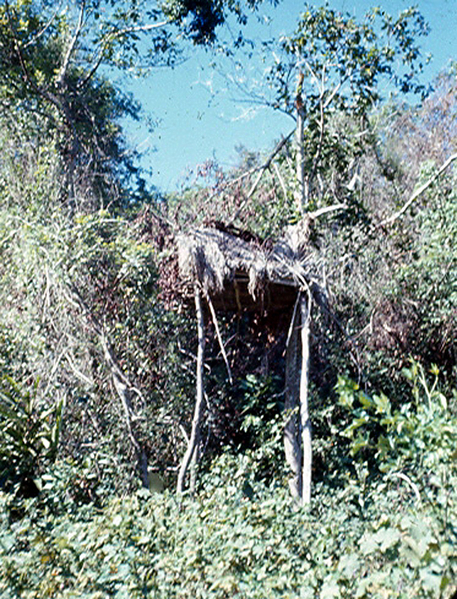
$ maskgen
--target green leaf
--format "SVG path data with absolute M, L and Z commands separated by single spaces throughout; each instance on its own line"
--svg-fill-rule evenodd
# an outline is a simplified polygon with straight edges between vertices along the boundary
M 338 566 L 338 571 L 342 573 L 346 578 L 351 579 L 360 567 L 361 563 L 359 556 L 355 553 L 350 553 L 352 554 L 345 555 L 340 558 Z
M 121 514 L 117 514 L 112 518 L 112 522 L 113 526 L 117 527 L 121 524 L 123 519 Z
M 426 590 L 431 591 L 436 595 L 434 596 L 439 596 L 441 590 L 443 586 L 443 577 L 441 573 L 434 572 L 430 568 L 420 569 L 420 576 L 422 587 Z
M 337 582 L 333 580 L 328 581 L 324 583 L 321 590 L 320 595 L 320 599 L 333 599 L 341 596 L 340 593 L 340 588 Z
M 366 436 L 358 435 L 356 439 L 352 442 L 351 447 L 351 455 L 355 456 L 358 453 L 363 449 L 365 449 L 368 445 L 369 447 L 370 441 L 369 436 Z
M 375 535 L 375 540 L 379 545 L 381 552 L 385 552 L 387 550 L 391 548 L 399 542 L 401 538 L 400 532 L 395 528 L 390 527 L 380 529 Z
M 372 554 L 378 551 L 379 546 L 374 534 L 366 534 L 362 539 L 360 543 L 360 548 L 362 555 L 367 556 Z
M 386 415 L 390 414 L 391 408 L 391 404 L 389 398 L 383 394 L 378 395 L 373 395 L 373 399 L 376 409 L 376 413 L 381 414 L 386 414 Z
M 374 403 L 373 399 L 363 392 L 360 392 L 358 396 L 359 401 L 362 405 L 364 408 L 369 409 L 373 407 Z

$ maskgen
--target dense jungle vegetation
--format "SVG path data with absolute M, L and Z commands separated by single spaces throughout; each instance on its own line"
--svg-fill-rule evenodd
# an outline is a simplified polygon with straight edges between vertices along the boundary
M 242 149 L 238 167 L 227 173 L 211 160 L 199 168 L 199 178 L 183 192 L 164 196 L 149 186 L 121 126 L 128 119 L 148 121 L 140 106 L 109 78 L 116 69 L 138 73 L 160 65 L 166 69 L 194 45 L 223 49 L 218 35 L 227 19 L 242 27 L 251 11 L 261 10 L 260 1 L 166 0 L 160 2 L 88 0 L 71 1 L 65 10 L 46 0 L 9 0 L 0 10 L 0 597 L 296 598 L 454 598 L 457 590 L 457 64 L 452 64 L 430 83 L 421 79 L 427 25 L 415 8 L 393 17 L 375 8 L 360 22 L 330 9 L 304 5 L 297 13 L 297 28 L 289 37 L 262 45 L 267 73 L 261 93 L 271 108 L 288 112 L 303 127 L 261 155 Z M 207 330 L 206 397 L 198 472 L 193 472 L 195 491 L 176 494 L 177 473 L 188 442 L 195 399 L 196 322 L 193 309 L 177 271 L 176 234 L 215 221 L 249 233 L 265 247 L 281 238 L 288 226 L 308 219 L 310 248 L 327 294 L 326 311 L 313 306 L 310 361 L 310 411 L 313 430 L 312 500 L 300 508 L 289 495 L 283 446 L 284 356 L 287 328 L 274 327 L 262 314 L 219 314 L 219 326 L 234 379 L 231 385 L 210 321 Z

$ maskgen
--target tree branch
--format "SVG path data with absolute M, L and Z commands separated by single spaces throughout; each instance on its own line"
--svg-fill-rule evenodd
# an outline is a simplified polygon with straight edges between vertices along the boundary
M 453 161 L 457 160 L 457 152 L 449 157 L 436 173 L 424 184 L 420 188 L 415 191 L 409 199 L 400 210 L 388 218 L 381 222 L 378 226 L 379 227 L 392 223 L 404 214 L 411 205 L 427 188 L 431 186 L 442 173 L 451 165 Z
M 26 48 L 31 45 L 41 37 L 48 29 L 51 25 L 55 19 L 58 11 L 56 10 L 52 16 L 39 32 L 38 32 L 27 42 L 22 47 Z
M 285 201 L 287 201 L 287 189 L 283 178 L 281 174 L 278 166 L 276 162 L 273 162 L 273 167 L 277 176 L 282 189 Z
M 168 21 L 162 21 L 157 23 L 152 23 L 148 25 L 138 26 L 126 28 L 119 30 L 114 29 L 107 33 L 102 39 L 99 44 L 99 48 L 97 56 L 93 65 L 88 71 L 87 73 L 78 84 L 79 88 L 84 87 L 95 74 L 100 66 L 103 59 L 104 53 L 110 44 L 118 38 L 129 33 L 144 32 L 150 31 L 156 29 L 162 28 L 170 22 Z
M 82 29 L 83 25 L 85 10 L 85 1 L 83 0 L 81 3 L 81 7 L 78 20 L 77 26 L 68 46 L 62 65 L 57 78 L 56 83 L 58 87 L 62 86 L 66 77 L 70 61 L 78 39 Z
M 251 187 L 246 197 L 235 213 L 229 221 L 228 224 L 229 225 L 233 224 L 240 214 L 245 207 L 248 202 L 255 191 L 260 181 L 263 174 L 270 166 L 272 162 L 275 157 L 281 150 L 293 135 L 295 131 L 295 127 L 290 133 L 279 142 L 263 164 L 255 170 L 250 172 L 249 174 L 258 170 L 259 174 L 254 183 Z M 238 178 L 239 181 L 242 178 Z

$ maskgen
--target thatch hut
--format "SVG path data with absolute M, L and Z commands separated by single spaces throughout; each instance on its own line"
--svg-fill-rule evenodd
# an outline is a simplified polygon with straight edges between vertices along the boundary
M 308 503 L 310 495 L 311 457 L 311 431 L 308 409 L 309 332 L 312 298 L 322 299 L 322 291 L 318 281 L 318 268 L 315 257 L 308 244 L 308 222 L 304 219 L 296 225 L 289 227 L 284 238 L 275 244 L 263 244 L 252 236 L 235 230 L 228 230 L 222 227 L 203 227 L 178 236 L 177 240 L 180 276 L 187 285 L 189 293 L 194 293 L 197 316 L 198 332 L 197 374 L 197 395 L 191 435 L 178 478 L 178 491 L 183 492 L 186 473 L 191 462 L 197 460 L 204 391 L 203 373 L 205 333 L 204 327 L 203 302 L 207 303 L 230 378 L 231 374 L 216 316 L 218 311 L 257 311 L 264 313 L 290 310 L 292 314 L 287 340 L 285 407 L 291 413 L 284 431 L 285 455 L 293 475 L 290 481 L 291 491 L 300 503 Z

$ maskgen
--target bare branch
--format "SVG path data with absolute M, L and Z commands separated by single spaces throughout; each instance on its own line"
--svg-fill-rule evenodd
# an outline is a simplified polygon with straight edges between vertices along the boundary
M 330 95 L 327 99 L 324 104 L 324 109 L 326 109 L 331 103 L 341 87 L 342 87 L 342 81 L 335 86 L 335 87 Z
M 235 213 L 230 220 L 228 224 L 229 225 L 233 224 L 240 214 L 243 211 L 251 197 L 255 191 L 260 181 L 263 174 L 270 166 L 272 162 L 275 157 L 281 150 L 293 135 L 295 131 L 295 127 L 290 133 L 279 142 L 263 164 L 254 171 L 250 171 L 250 175 L 253 172 L 259 171 L 258 177 L 256 179 L 254 183 L 251 187 L 246 197 Z
M 94 387 L 95 385 L 94 381 L 90 379 L 82 372 L 75 366 L 74 362 L 70 357 L 69 352 L 67 352 L 64 356 L 71 369 L 77 378 L 78 378 L 83 382 L 90 387 Z
M 210 311 L 216 334 L 224 361 L 226 366 L 228 376 L 230 384 L 233 385 L 233 380 L 231 370 L 228 359 L 223 342 L 219 327 L 215 310 L 210 296 L 208 292 L 204 291 L 205 298 L 207 301 Z
M 345 210 L 349 207 L 345 204 L 339 203 L 340 204 L 336 204 L 329 206 L 321 208 L 313 212 L 309 213 L 307 213 L 308 217 L 314 220 L 315 219 L 321 216 L 326 213 L 338 210 Z
M 399 211 L 394 214 L 390 217 L 379 223 L 378 227 L 393 223 L 396 220 L 404 214 L 411 205 L 427 188 L 431 186 L 442 173 L 451 165 L 453 161 L 457 160 L 457 152 L 449 157 L 436 173 L 424 184 L 420 188 L 415 191 L 409 199 Z
M 413 491 L 417 500 L 419 504 L 422 504 L 421 498 L 418 486 L 411 480 L 408 476 L 401 472 L 395 472 L 391 474 L 390 473 L 390 477 L 395 477 L 399 478 L 407 483 Z
M 35 34 L 31 39 L 23 45 L 24 49 L 28 47 L 37 41 L 49 28 L 52 24 L 56 17 L 58 12 L 58 10 L 56 10 L 52 16 L 48 21 L 42 28 L 42 29 Z M 60 5 L 58 8 L 60 9 Z
M 278 166 L 276 162 L 273 162 L 273 166 L 276 174 L 280 183 L 284 196 L 284 197 L 287 202 L 287 189 L 283 178 L 281 174 Z
M 77 41 L 82 30 L 84 18 L 85 10 L 85 1 L 82 1 L 77 26 L 68 46 L 60 71 L 56 80 L 56 83 L 59 87 L 63 84 L 67 73 L 70 61 L 76 45 Z
M 123 371 L 119 363 L 109 340 L 103 327 L 92 313 L 76 287 L 73 285 L 68 288 L 70 293 L 67 295 L 82 311 L 99 341 L 105 361 L 105 363 L 109 370 L 115 390 L 120 400 L 124 413 L 126 426 L 131 443 L 136 453 L 141 480 L 144 487 L 148 489 L 148 472 L 147 455 L 139 440 L 138 434 L 134 425 L 138 418 L 133 408 L 132 402 L 131 393 L 135 392 L 141 396 L 140 392 L 133 386 Z M 71 361 L 69 361 L 70 367 L 72 367 Z

